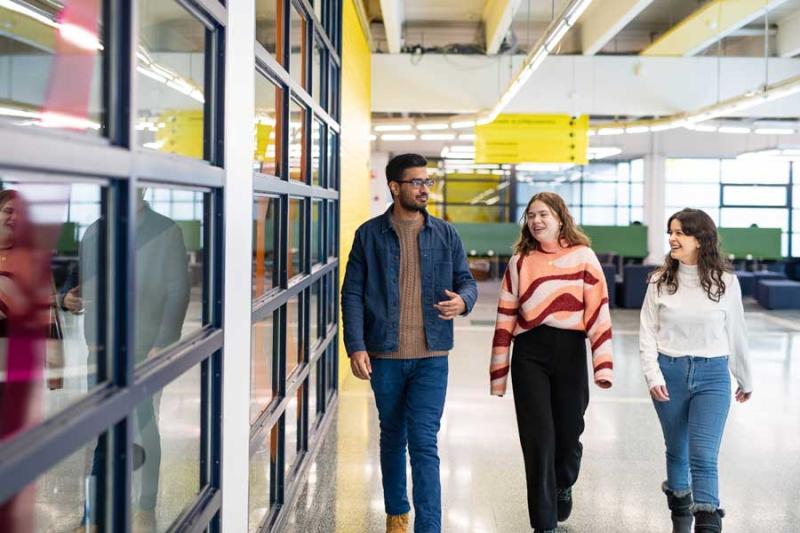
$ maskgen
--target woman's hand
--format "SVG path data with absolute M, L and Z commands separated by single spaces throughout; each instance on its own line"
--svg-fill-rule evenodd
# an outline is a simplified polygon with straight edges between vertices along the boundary
M 666 385 L 657 385 L 650 388 L 650 393 L 652 398 L 657 401 L 666 402 L 670 400 L 668 391 Z
M 738 387 L 735 393 L 735 398 L 737 402 L 742 403 L 746 402 L 747 401 L 751 398 L 752 392 L 745 392 L 740 388 L 742 387 Z

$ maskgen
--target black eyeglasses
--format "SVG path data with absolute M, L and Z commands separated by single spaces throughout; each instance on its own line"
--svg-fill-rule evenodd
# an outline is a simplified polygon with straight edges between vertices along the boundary
M 398 183 L 410 183 L 415 188 L 420 188 L 423 184 L 428 188 L 432 188 L 435 183 L 434 179 L 427 178 L 429 179 L 422 179 L 417 178 L 409 180 L 394 180 Z

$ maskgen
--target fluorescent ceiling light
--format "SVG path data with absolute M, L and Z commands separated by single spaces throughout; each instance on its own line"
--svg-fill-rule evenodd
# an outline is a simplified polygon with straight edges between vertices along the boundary
M 455 129 L 462 129 L 471 128 L 475 126 L 475 122 L 474 120 L 471 120 L 467 121 L 459 121 L 451 123 L 451 127 Z
M 379 124 L 374 127 L 374 130 L 378 132 L 399 131 L 410 131 L 413 127 L 409 124 Z
M 693 131 L 702 132 L 717 132 L 717 127 L 712 125 L 696 124 L 686 124 L 685 128 Z
M 564 16 L 569 26 L 573 26 L 578 19 L 588 7 L 591 3 L 592 0 L 584 0 L 577 2 L 568 8 Z
M 437 134 L 422 134 L 420 137 L 421 140 L 430 141 L 436 141 L 451 140 L 455 139 L 455 134 L 439 133 Z
M 417 129 L 422 131 L 433 130 L 445 130 L 449 128 L 448 124 L 442 123 L 423 123 L 415 125 Z
M 544 48 L 547 52 L 552 53 L 563 37 L 570 30 L 570 26 L 565 19 L 561 19 L 557 24 L 555 28 L 546 38 L 544 44 Z
M 377 136 L 374 134 L 370 134 L 369 136 L 369 140 L 372 141 L 373 141 L 377 140 Z
M 417 136 L 414 134 L 385 134 L 381 136 L 381 141 L 411 141 L 416 140 Z
M 728 126 L 720 126 L 718 130 L 720 133 L 743 134 L 747 134 L 751 132 L 750 128 L 746 127 Z
M 763 128 L 756 128 L 753 132 L 757 134 L 768 135 L 790 135 L 795 133 L 795 130 L 790 128 L 770 128 L 767 127 Z
M 476 139 L 476 135 L 474 134 L 459 134 L 458 139 L 461 140 L 474 140 Z
M 600 128 L 597 133 L 598 135 L 603 136 L 612 135 L 616 135 L 624 133 L 624 129 L 619 127 L 608 127 L 604 128 Z
M 461 153 L 467 152 L 474 153 L 475 150 L 473 145 L 452 145 L 448 148 L 454 152 L 463 152 Z
M 622 149 L 618 147 L 588 147 L 587 151 L 587 155 L 589 159 L 601 159 L 613 156 L 622 153 Z
M 647 126 L 632 126 L 630 127 L 626 127 L 625 129 L 625 133 L 629 133 L 633 134 L 638 133 L 645 133 L 650 131 L 650 128 Z

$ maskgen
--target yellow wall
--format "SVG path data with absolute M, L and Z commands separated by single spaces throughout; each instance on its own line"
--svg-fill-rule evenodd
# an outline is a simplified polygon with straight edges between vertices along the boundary
M 369 218 L 370 210 L 370 144 L 369 140 L 371 108 L 371 54 L 366 33 L 359 20 L 354 2 L 362 0 L 345 0 L 343 9 L 341 111 L 341 183 L 340 204 L 341 216 L 340 255 L 341 259 L 340 282 L 343 278 L 347 260 L 356 228 Z M 349 366 L 343 344 L 340 339 L 340 386 L 351 377 Z

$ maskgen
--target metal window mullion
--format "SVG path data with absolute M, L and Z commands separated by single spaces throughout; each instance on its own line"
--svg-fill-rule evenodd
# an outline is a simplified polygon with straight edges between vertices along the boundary
M 225 6 L 217 0 L 174 0 L 203 23 L 207 27 L 218 25 L 224 27 L 227 22 L 227 12 Z
M 307 0 L 294 0 L 294 2 L 299 9 L 301 15 L 304 18 L 307 25 L 310 23 L 313 27 L 316 33 L 318 33 L 323 42 L 322 44 L 334 55 L 338 64 L 340 61 L 336 48 L 328 35 L 326 30 L 322 24 L 317 18 L 313 8 Z
M 173 154 L 163 154 L 143 148 L 134 151 L 131 172 L 142 180 L 194 186 L 219 187 L 224 186 L 225 173 L 224 169 L 212 165 L 207 162 Z

